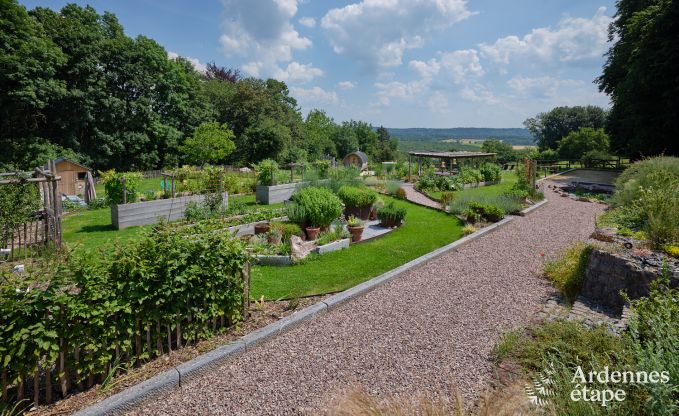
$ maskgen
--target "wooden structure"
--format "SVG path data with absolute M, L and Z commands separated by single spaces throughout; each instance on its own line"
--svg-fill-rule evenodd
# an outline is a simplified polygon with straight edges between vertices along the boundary
M 436 159 L 437 163 L 434 165 L 438 167 L 438 174 L 443 175 L 453 175 L 457 173 L 460 166 L 464 164 L 473 165 L 478 165 L 483 162 L 488 161 L 495 161 L 496 153 L 458 151 L 454 152 L 439 152 L 417 151 L 409 152 L 408 167 L 408 181 L 411 182 L 413 157 L 417 159 L 417 172 L 418 176 L 422 174 L 422 159 Z
M 61 177 L 61 181 L 58 182 L 58 194 L 75 195 L 82 195 L 85 193 L 85 189 L 87 177 L 87 173 L 92 173 L 89 168 L 63 157 L 61 157 L 54 160 L 55 172 L 56 175 Z
M 21 257 L 26 257 L 30 255 L 30 248 L 52 243 L 57 247 L 61 247 L 61 238 L 62 232 L 61 227 L 62 203 L 58 187 L 60 177 L 52 173 L 55 169 L 53 162 L 49 163 L 50 170 L 36 168 L 33 173 L 28 172 L 0 173 L 0 186 L 18 185 L 23 186 L 37 186 L 42 204 L 42 209 L 34 213 L 32 218 L 21 224 L 11 224 L 12 229 L 6 233 L 2 232 L 8 236 L 1 249 L 8 249 L 8 258 L 12 260 Z
M 359 151 L 355 151 L 346 155 L 343 160 L 344 166 L 348 167 L 352 166 L 362 171 L 366 170 L 368 167 L 368 156 L 363 152 Z

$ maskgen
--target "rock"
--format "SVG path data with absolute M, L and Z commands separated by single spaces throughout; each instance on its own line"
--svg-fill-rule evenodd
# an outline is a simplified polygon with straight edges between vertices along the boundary
M 590 237 L 599 241 L 608 242 L 614 242 L 616 238 L 617 233 L 617 229 L 613 228 L 605 228 L 596 228 L 594 232 Z
M 313 249 L 314 243 L 312 242 L 305 242 L 298 236 L 293 236 L 290 238 L 291 250 L 291 257 L 293 261 L 297 261 L 305 258 Z
M 24 273 L 25 269 L 25 266 L 22 264 L 18 264 L 12 269 L 12 273 Z

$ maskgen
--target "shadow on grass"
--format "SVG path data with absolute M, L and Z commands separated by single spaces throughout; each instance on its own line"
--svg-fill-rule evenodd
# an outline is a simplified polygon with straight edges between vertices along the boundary
M 95 225 L 88 225 L 82 226 L 78 231 L 77 229 L 76 233 L 90 233 L 97 232 L 112 231 L 116 231 L 116 230 L 112 224 L 99 224 Z

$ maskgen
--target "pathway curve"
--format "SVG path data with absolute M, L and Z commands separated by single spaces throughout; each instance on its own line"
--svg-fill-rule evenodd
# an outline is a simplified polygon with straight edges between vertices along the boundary
M 439 209 L 440 207 L 440 203 L 429 198 L 425 195 L 414 188 L 412 183 L 405 182 L 400 185 L 406 191 L 406 198 L 410 201 L 417 204 L 434 208 Z
M 585 240 L 593 230 L 595 214 L 602 211 L 602 204 L 579 202 L 559 197 L 548 190 L 549 203 L 525 217 L 518 217 L 505 226 L 423 265 L 288 332 L 266 342 L 184 384 L 182 388 L 166 392 L 136 409 L 135 414 L 222 414 L 226 415 L 295 414 L 315 414 L 326 406 L 330 398 L 340 394 L 353 384 L 361 384 L 369 392 L 377 394 L 404 394 L 445 391 L 454 380 L 468 404 L 473 403 L 493 372 L 489 354 L 502 332 L 535 319 L 553 289 L 540 277 L 544 261 L 576 240 Z

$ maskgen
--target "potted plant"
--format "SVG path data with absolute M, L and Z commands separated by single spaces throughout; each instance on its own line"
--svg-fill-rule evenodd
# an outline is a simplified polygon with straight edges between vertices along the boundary
M 390 228 L 397 227 L 402 223 L 406 215 L 406 209 L 402 207 L 398 207 L 392 202 L 391 202 L 382 208 L 378 210 L 377 215 L 379 220 L 382 227 Z
M 362 240 L 362 234 L 364 230 L 364 222 L 360 219 L 354 216 L 350 216 L 347 222 L 347 228 L 351 235 L 352 243 L 356 243 Z
M 268 243 L 273 245 L 277 245 L 281 244 L 282 240 L 282 233 L 281 229 L 276 227 L 277 228 L 272 228 L 268 231 L 267 235 L 267 239 Z
M 369 218 L 372 221 L 377 220 L 377 212 L 380 208 L 384 207 L 384 203 L 383 199 L 378 197 L 374 204 L 372 205 Z
M 368 220 L 369 218 L 373 203 L 378 199 L 378 193 L 365 187 L 343 186 L 338 191 L 338 195 L 339 197 L 345 205 L 345 217 L 348 218 L 353 215 L 363 220 Z
M 270 228 L 270 224 L 267 222 L 261 222 L 263 223 L 258 223 L 254 225 L 254 229 L 255 235 L 259 234 L 263 234 L 269 232 Z
M 293 194 L 292 201 L 301 207 L 304 211 L 307 235 L 309 240 L 315 240 L 318 236 L 319 231 L 328 227 L 334 220 L 342 214 L 342 204 L 338 197 L 329 190 L 324 188 L 312 187 L 306 187 Z

